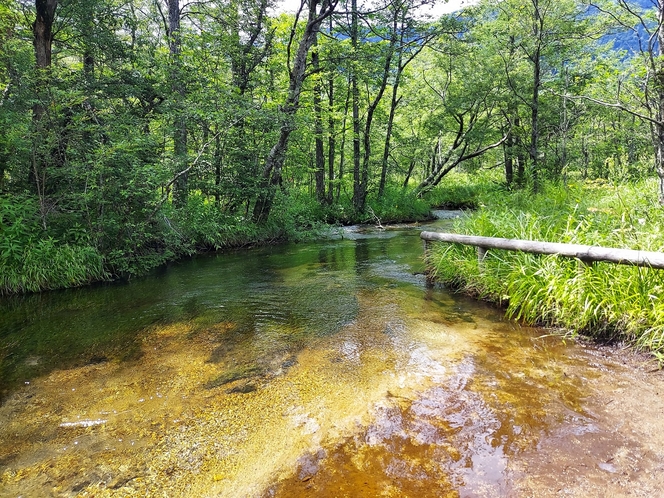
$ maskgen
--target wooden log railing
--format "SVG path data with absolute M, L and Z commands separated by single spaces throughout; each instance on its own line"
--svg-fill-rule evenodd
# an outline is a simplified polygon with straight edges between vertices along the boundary
M 664 253 L 625 249 L 620 249 L 576 244 L 558 243 L 466 235 L 451 233 L 422 231 L 421 237 L 425 242 L 438 241 L 476 246 L 478 250 L 478 257 L 480 262 L 485 258 L 487 249 L 498 249 L 519 251 L 538 254 L 558 255 L 577 259 L 587 264 L 600 261 L 626 265 L 664 269 Z

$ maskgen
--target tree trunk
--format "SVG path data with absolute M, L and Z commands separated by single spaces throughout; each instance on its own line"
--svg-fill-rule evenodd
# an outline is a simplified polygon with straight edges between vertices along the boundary
M 381 166 L 381 173 L 378 196 L 382 197 L 385 189 L 390 149 L 391 136 L 397 107 L 402 99 L 398 95 L 399 85 L 405 68 L 428 43 L 434 37 L 426 36 L 417 40 L 415 47 L 411 47 L 404 59 L 404 55 L 405 47 L 414 41 L 410 37 L 410 32 L 407 28 L 408 23 L 406 19 L 409 12 L 407 3 L 403 3 L 396 7 L 394 14 L 392 36 L 395 43 L 398 35 L 398 46 L 395 48 L 398 52 L 395 79 L 393 85 L 391 102 Z M 411 166 L 404 186 L 408 185 L 408 180 L 412 171 L 412 164 Z
M 317 13 L 318 0 L 310 0 L 308 20 L 298 47 L 290 74 L 290 80 L 287 98 L 281 109 L 281 127 L 279 137 L 276 144 L 271 149 L 266 159 L 261 180 L 261 191 L 254 206 L 253 220 L 258 223 L 266 221 L 271 210 L 277 186 L 281 183 L 282 170 L 287 150 L 289 137 L 294 128 L 293 119 L 298 108 L 301 91 L 304 80 L 308 53 L 314 43 L 321 24 L 333 11 L 336 5 L 336 0 L 323 0 L 320 11 Z
M 360 149 L 360 129 L 359 106 L 359 93 L 356 56 L 358 52 L 359 35 L 358 28 L 358 21 L 357 0 L 352 0 L 351 5 L 351 43 L 354 56 L 351 62 L 351 83 L 353 130 L 353 203 L 355 211 L 359 212 L 363 210 L 365 197 L 364 184 L 362 183 Z
M 512 185 L 513 181 L 513 159 L 514 137 L 512 131 L 508 129 L 507 135 L 507 139 L 505 143 L 504 151 L 505 169 L 505 180 L 508 187 Z
M 340 153 L 339 170 L 337 178 L 337 183 L 335 197 L 336 201 L 338 202 L 340 198 L 342 182 L 345 172 L 346 127 L 347 123 L 348 109 L 350 104 L 351 90 L 350 85 L 347 85 L 346 97 L 345 99 L 343 116 L 341 126 L 341 135 L 342 133 L 340 148 Z
M 415 189 L 416 196 L 420 196 L 437 186 L 444 176 L 445 176 L 456 167 L 463 162 L 480 156 L 492 149 L 500 146 L 507 140 L 507 135 L 503 136 L 500 140 L 492 144 L 488 145 L 468 151 L 469 143 L 467 137 L 467 133 L 472 130 L 472 123 L 467 131 L 465 125 L 464 115 L 461 114 L 456 116 L 458 127 L 456 138 L 443 155 L 442 150 L 441 137 L 434 148 L 431 160 L 431 172 Z M 470 122 L 474 122 L 474 118 L 471 115 Z
M 186 205 L 188 193 L 187 148 L 187 130 L 184 112 L 185 87 L 182 77 L 180 54 L 181 50 L 180 13 L 179 0 L 168 0 L 169 46 L 172 67 L 171 76 L 171 90 L 176 101 L 173 128 L 173 135 L 174 157 L 176 181 L 174 185 L 174 202 L 177 207 L 182 207 Z
M 42 226 L 46 229 L 46 217 L 48 209 L 46 203 L 46 171 L 47 159 L 43 144 L 47 126 L 43 122 L 45 107 L 41 101 L 41 90 L 46 89 L 50 83 L 49 72 L 52 60 L 53 25 L 58 4 L 58 0 L 35 0 L 36 14 L 35 20 L 32 26 L 33 32 L 33 43 L 37 68 L 35 91 L 36 102 L 33 106 L 32 120 L 34 135 L 32 154 L 32 163 L 29 174 L 29 185 L 34 185 L 35 191 L 39 198 Z
M 405 188 L 408 186 L 410 178 L 416 164 L 416 160 L 415 159 L 411 159 L 407 173 L 405 179 L 403 183 L 403 188 Z
M 385 189 L 388 163 L 389 157 L 391 136 L 392 132 L 396 109 L 401 99 L 398 95 L 399 84 L 402 71 L 401 63 L 402 55 L 400 52 L 398 60 L 397 72 L 393 86 L 389 117 L 388 120 L 384 147 L 381 165 L 381 173 L 378 196 L 382 197 Z
M 215 146 L 213 158 L 214 164 L 215 176 L 214 181 L 215 185 L 214 190 L 215 203 L 218 208 L 221 204 L 221 187 L 222 165 L 223 157 L 221 149 L 221 143 L 220 134 L 218 130 L 218 126 L 216 124 L 214 129 L 215 135 Z
M 397 39 L 398 12 L 394 13 L 392 30 L 389 44 L 385 58 L 382 77 L 377 95 L 368 107 L 366 117 L 364 133 L 364 154 L 362 164 L 361 180 L 362 184 L 362 197 L 359 204 L 356 208 L 359 211 L 363 211 L 365 206 L 368 189 L 371 154 L 371 129 L 375 112 L 383 96 L 386 89 Z
M 423 240 L 472 245 L 485 250 L 490 249 L 510 250 L 538 254 L 553 254 L 577 259 L 584 262 L 603 261 L 617 264 L 638 266 L 642 267 L 664 269 L 664 257 L 663 253 L 655 252 L 565 243 L 547 242 L 528 240 L 466 235 L 456 233 L 423 231 L 420 236 Z
M 531 61 L 533 65 L 533 88 L 532 97 L 530 105 L 531 109 L 531 132 L 529 152 L 533 185 L 534 190 L 538 191 L 539 175 L 539 166 L 538 162 L 539 154 L 539 95 L 541 84 L 541 39 L 543 35 L 543 20 L 539 8 L 539 0 L 532 0 L 534 9 L 533 28 L 533 34 L 536 40 L 536 47 L 531 57 Z
M 323 142 L 323 125 L 321 96 L 322 92 L 321 81 L 318 77 L 314 86 L 313 95 L 314 112 L 315 158 L 315 166 L 314 171 L 316 195 L 317 200 L 321 203 L 325 202 L 325 184 L 324 180 L 325 166 L 325 162 Z M 320 69 L 317 40 L 315 40 L 313 46 L 311 62 L 314 73 L 318 73 Z
M 36 61 L 36 65 L 38 69 L 45 69 L 51 66 L 53 33 L 52 31 L 55 14 L 58 4 L 58 0 L 35 0 L 36 12 L 36 18 L 33 24 L 33 43 L 35 51 Z
M 330 206 L 334 200 L 334 195 L 333 188 L 335 176 L 334 169 L 336 143 L 335 132 L 334 103 L 334 72 L 330 70 L 328 85 L 328 167 L 328 179 L 327 202 Z M 332 27 L 330 24 L 330 33 Z
M 515 156 L 517 163 L 516 182 L 518 187 L 524 187 L 525 183 L 525 166 L 526 162 L 525 155 L 525 148 L 521 137 L 518 134 L 514 139 L 516 150 Z M 517 115 L 514 122 L 514 126 L 517 130 L 520 126 L 520 119 Z
M 36 93 L 47 86 L 49 78 L 46 72 L 51 66 L 52 59 L 53 25 L 58 4 L 58 0 L 36 0 L 35 4 L 36 10 L 36 16 L 33 25 L 33 43 L 36 61 L 37 75 L 37 84 Z M 39 95 L 37 95 L 37 102 L 33 106 L 33 122 L 38 123 L 45 111 L 43 104 L 39 100 Z
M 564 66 L 563 70 L 565 77 L 565 90 L 562 99 L 562 112 L 560 118 L 561 119 L 560 126 L 561 139 L 560 152 L 560 162 L 557 174 L 564 172 L 567 165 L 568 157 L 568 146 L 567 144 L 570 127 L 570 123 L 567 105 L 567 96 L 569 85 L 569 75 L 568 68 Z
M 664 205 L 664 27 L 662 24 L 664 21 L 664 2 L 658 2 L 658 12 L 659 28 L 657 34 L 657 52 L 655 82 L 656 87 L 657 109 L 657 123 L 655 127 L 656 153 L 656 169 L 659 179 L 659 186 L 658 193 L 660 205 Z
M 328 179 L 327 202 L 331 206 L 335 198 L 333 190 L 335 176 L 334 171 L 335 151 L 336 147 L 335 130 L 334 103 L 334 88 L 335 90 L 334 79 L 335 74 L 334 70 L 330 69 L 328 77 Z M 333 21 L 331 16 L 329 19 L 328 33 L 332 33 L 333 27 Z

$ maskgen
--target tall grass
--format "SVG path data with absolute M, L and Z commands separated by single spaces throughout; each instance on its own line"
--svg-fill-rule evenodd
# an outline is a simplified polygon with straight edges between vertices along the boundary
M 7 258 L 0 257 L 0 295 L 14 293 L 33 292 L 50 289 L 80 286 L 107 278 L 101 255 L 94 248 L 87 246 L 74 246 L 67 244 L 59 244 L 53 239 L 49 238 L 36 241 L 25 247 L 22 251 L 22 259 L 14 262 Z
M 107 278 L 101 254 L 94 248 L 87 244 L 72 244 L 60 243 L 42 230 L 38 223 L 37 208 L 34 200 L 27 198 L 14 198 L 0 197 L 0 295 L 76 286 L 82 285 Z
M 430 259 L 434 276 L 448 285 L 481 298 L 498 302 L 506 307 L 508 316 L 530 323 L 562 327 L 574 333 L 629 342 L 664 359 L 664 271 L 604 263 L 585 265 L 578 261 L 553 255 L 545 256 L 490 249 L 480 268 L 474 246 L 435 244 Z M 485 195 L 479 203 L 483 206 L 472 215 L 456 223 L 455 231 L 466 234 L 593 245 L 664 252 L 664 212 L 656 200 L 656 186 L 652 180 L 629 186 L 615 186 L 603 182 L 588 183 L 571 186 L 548 186 L 538 196 L 522 192 Z

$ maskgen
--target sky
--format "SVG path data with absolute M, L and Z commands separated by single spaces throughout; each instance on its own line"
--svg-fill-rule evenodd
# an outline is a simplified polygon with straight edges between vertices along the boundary
M 477 4 L 480 0 L 449 0 L 446 2 L 443 0 L 436 0 L 436 4 L 431 8 L 426 11 L 435 17 L 448 13 L 456 11 L 466 6 Z M 280 3 L 281 8 L 277 10 L 294 13 L 300 5 L 301 0 L 282 0 Z
M 448 2 L 444 2 L 441 0 L 437 0 L 431 12 L 437 16 L 448 13 L 457 11 L 464 7 L 472 5 L 479 3 L 479 0 L 449 0 Z

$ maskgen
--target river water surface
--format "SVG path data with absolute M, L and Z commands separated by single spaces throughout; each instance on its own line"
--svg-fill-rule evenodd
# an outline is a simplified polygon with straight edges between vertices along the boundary
M 7 299 L 0 303 L 0 496 L 341 497 L 664 496 L 664 460 L 662 430 L 664 382 L 660 373 L 648 372 L 631 358 L 611 349 L 580 345 L 503 319 L 501 311 L 425 284 L 419 227 L 391 230 L 344 230 L 337 239 L 195 258 L 134 282 Z M 449 222 L 440 221 L 425 228 L 439 229 Z

